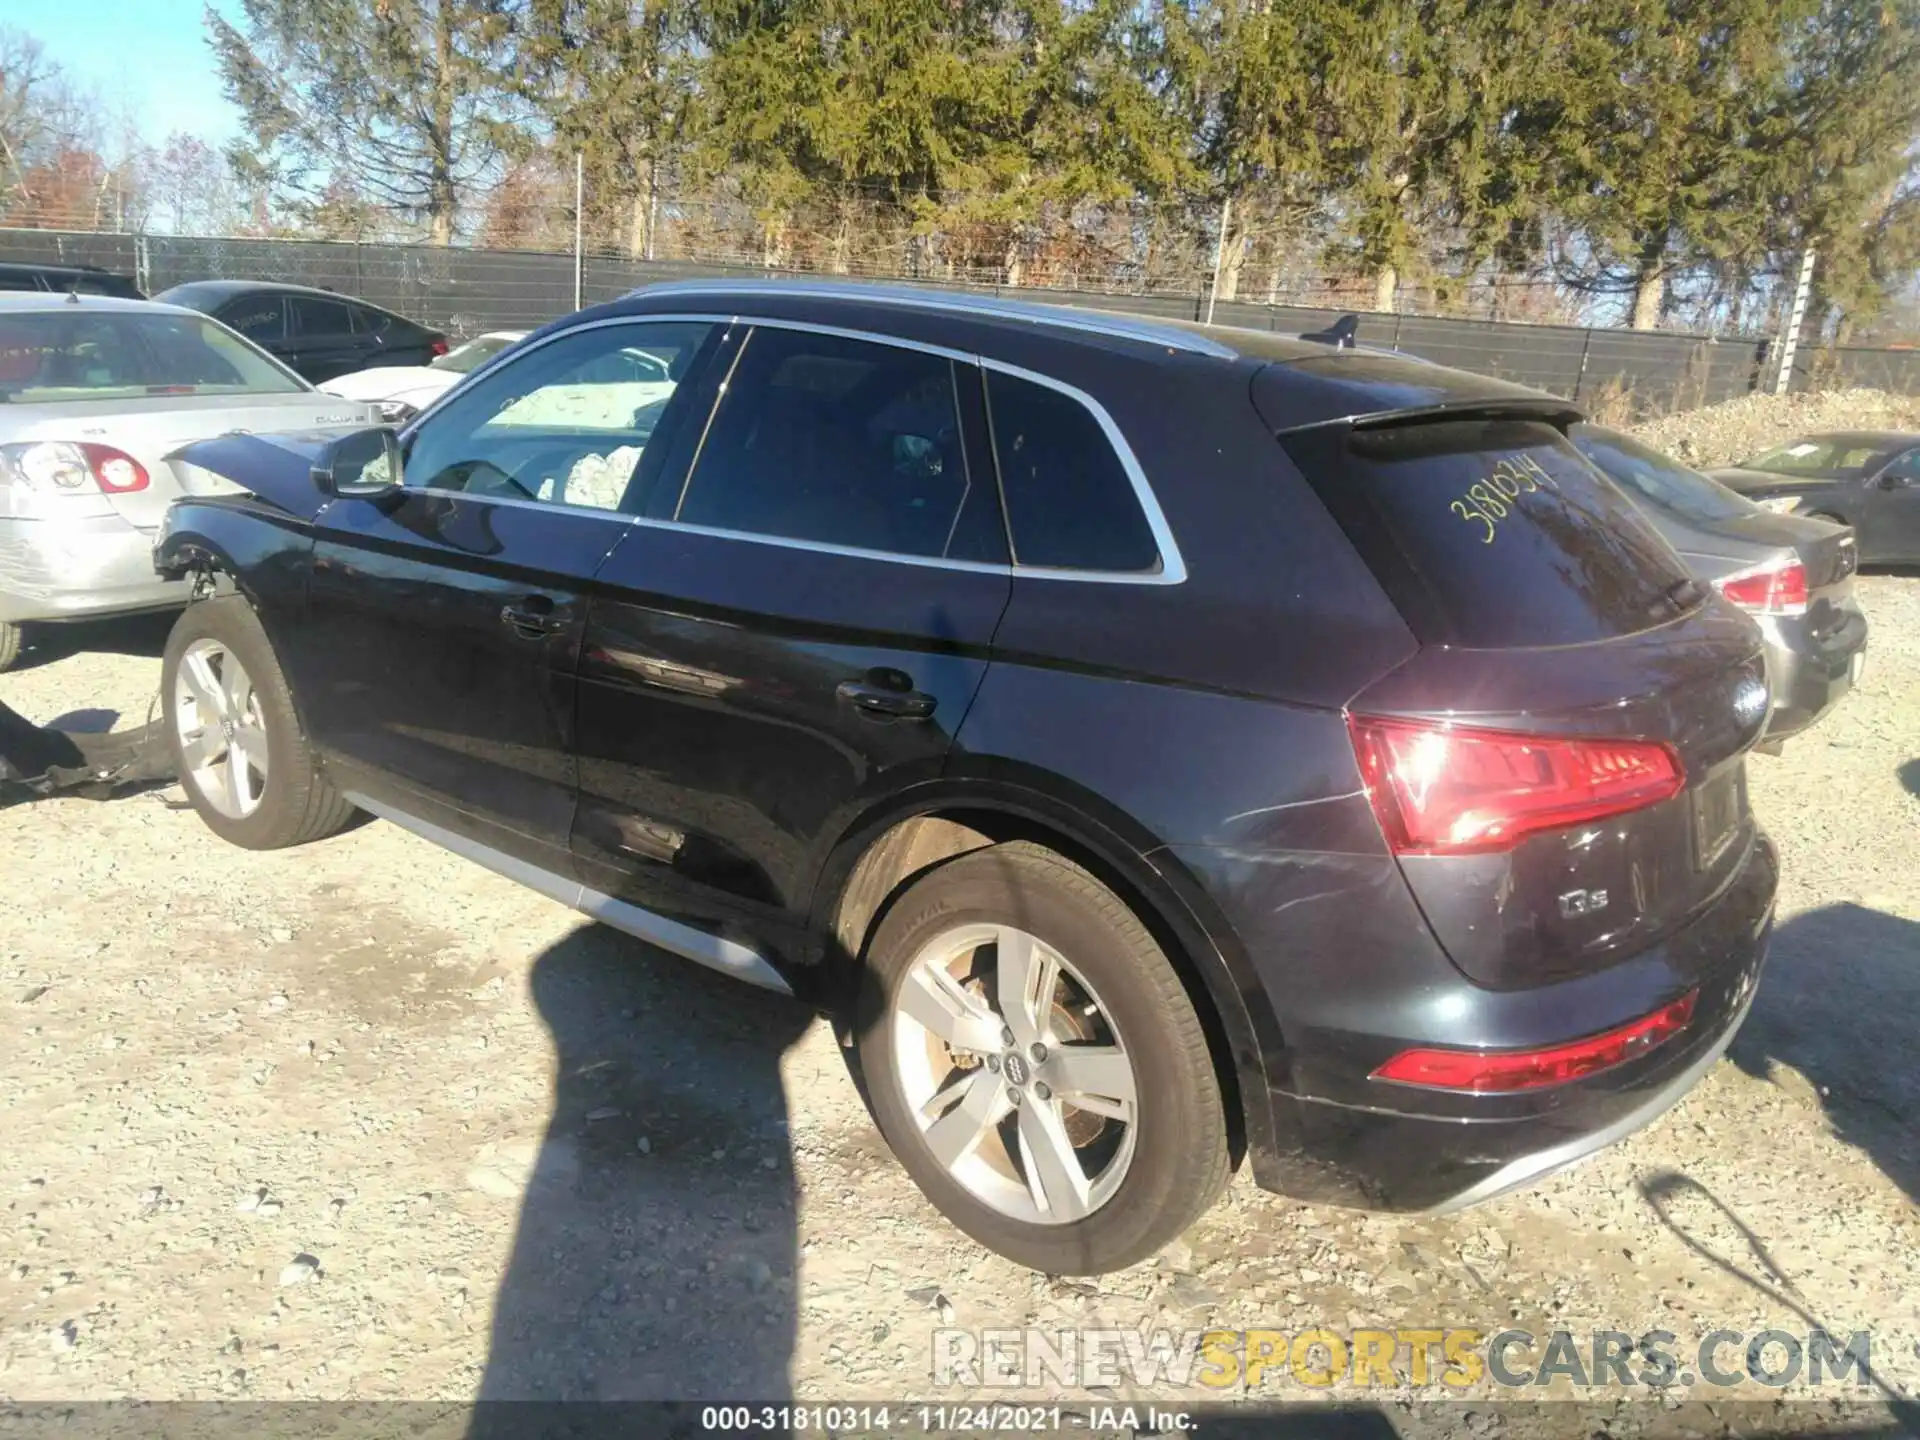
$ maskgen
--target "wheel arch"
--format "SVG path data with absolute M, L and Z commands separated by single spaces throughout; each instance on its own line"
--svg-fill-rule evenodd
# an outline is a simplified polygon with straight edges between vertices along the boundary
M 917 787 L 868 809 L 847 827 L 820 870 L 809 911 L 814 932 L 829 937 L 825 992 L 841 1025 L 861 972 L 866 945 L 880 920 L 913 880 L 948 860 L 990 845 L 1022 840 L 1047 846 L 1088 870 L 1135 911 L 1173 965 L 1201 1019 L 1226 1104 L 1232 1160 L 1236 1169 L 1248 1150 L 1271 1153 L 1273 1137 L 1267 1085 L 1267 1054 L 1279 1044 L 1276 1024 L 1258 1022 L 1246 995 L 1258 992 L 1259 982 L 1208 906 L 1199 886 L 1172 855 L 1149 838 L 1101 821 L 1096 810 L 1039 787 L 1006 781 L 946 780 Z

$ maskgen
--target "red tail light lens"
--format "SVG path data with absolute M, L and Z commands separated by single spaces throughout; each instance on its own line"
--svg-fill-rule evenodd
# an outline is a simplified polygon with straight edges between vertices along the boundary
M 432 341 L 430 348 L 433 357 L 439 357 L 448 354 L 450 347 L 448 341 L 443 337 Z
M 1354 716 L 1348 721 L 1364 781 L 1388 842 L 1395 854 L 1470 854 L 1507 851 L 1529 834 L 1585 823 L 1652 805 L 1679 793 L 1686 779 L 1680 759 L 1668 745 L 1642 740 L 1567 738 Z
M 1551 1048 L 1525 1051 L 1475 1051 L 1433 1048 L 1404 1050 L 1372 1072 L 1373 1078 L 1405 1084 L 1470 1093 L 1507 1093 L 1559 1085 L 1624 1064 L 1645 1054 L 1683 1030 L 1690 1022 L 1699 993 L 1692 991 L 1651 1014 L 1607 1032 Z
M 1805 614 L 1809 601 L 1809 586 L 1805 566 L 1797 559 L 1761 568 L 1722 578 L 1714 583 L 1729 600 L 1753 613 L 1789 616 Z
M 100 490 L 108 494 L 144 491 L 151 480 L 143 466 L 131 456 L 113 447 L 84 442 L 79 447 Z

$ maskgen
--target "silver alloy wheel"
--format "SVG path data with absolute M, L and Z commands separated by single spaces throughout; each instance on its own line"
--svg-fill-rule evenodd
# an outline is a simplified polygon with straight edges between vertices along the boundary
M 1032 934 L 1013 926 L 977 923 L 946 931 L 924 946 L 902 978 L 891 1008 L 892 1052 L 902 1094 L 934 1156 L 969 1193 L 1003 1215 L 1032 1224 L 1067 1224 L 1093 1214 L 1111 1199 L 1125 1178 L 1135 1151 L 1137 1086 L 1134 1070 L 1116 1026 L 1092 987 L 1063 957 Z
M 175 721 L 183 763 L 183 776 L 222 816 L 242 820 L 258 809 L 264 795 L 269 763 L 266 729 L 251 677 L 231 650 L 220 641 L 203 637 L 190 643 L 182 653 L 175 681 Z

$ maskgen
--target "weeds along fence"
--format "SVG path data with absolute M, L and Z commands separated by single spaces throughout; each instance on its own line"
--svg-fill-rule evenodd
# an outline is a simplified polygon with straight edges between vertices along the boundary
M 90 264 L 134 278 L 149 295 L 199 278 L 254 279 L 302 284 L 353 295 L 461 337 L 487 329 L 530 329 L 573 309 L 576 259 L 571 253 L 272 238 L 205 238 L 80 231 L 0 230 L 0 260 Z M 1624 330 L 1397 313 L 1363 313 L 1357 331 L 1360 342 L 1551 391 L 1578 401 L 1600 418 L 1630 418 L 1711 404 L 1773 385 L 1777 368 L 1773 341 L 1760 337 Z M 1847 383 L 1920 394 L 1920 351 L 1802 347 L 1794 367 L 1794 389 Z M 917 285 L 1188 320 L 1206 318 L 1207 293 L 1140 293 L 951 283 L 902 276 Z M 694 278 L 764 278 L 784 272 L 757 267 L 588 256 L 580 260 L 582 303 L 596 304 L 655 281 Z M 1318 331 L 1339 318 L 1340 310 L 1220 300 L 1212 309 L 1218 324 L 1282 332 Z

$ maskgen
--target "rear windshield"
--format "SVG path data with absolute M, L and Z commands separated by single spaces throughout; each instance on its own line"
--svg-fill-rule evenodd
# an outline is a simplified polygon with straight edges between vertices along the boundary
M 1591 461 L 1636 500 L 1648 502 L 1683 519 L 1707 523 L 1742 518 L 1758 512 L 1758 506 L 1719 483 L 1626 436 L 1582 425 L 1572 428 L 1573 444 Z
M 1351 431 L 1331 429 L 1288 436 L 1286 445 L 1423 642 L 1485 648 L 1578 644 L 1632 634 L 1673 618 L 1702 599 L 1677 556 L 1626 499 L 1549 424 L 1521 420 L 1460 420 Z
M 459 373 L 469 373 L 494 356 L 515 343 L 518 337 L 487 334 L 475 338 L 430 361 L 430 368 Z
M 252 346 L 211 321 L 185 314 L 90 310 L 83 305 L 0 316 L 0 403 L 59 403 L 168 395 L 298 393 L 308 387 Z

